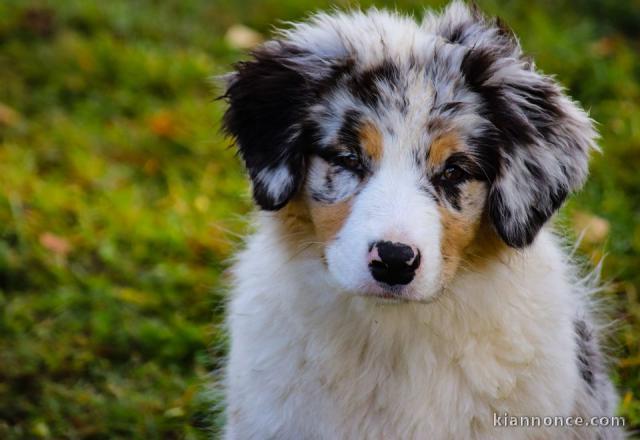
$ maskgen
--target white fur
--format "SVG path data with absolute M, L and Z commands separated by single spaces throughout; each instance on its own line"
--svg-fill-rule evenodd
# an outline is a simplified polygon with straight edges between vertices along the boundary
M 520 252 L 514 250 L 506 260 L 489 262 L 482 273 L 462 272 L 442 297 L 430 304 L 412 303 L 387 305 L 334 290 L 320 261 L 311 249 L 292 258 L 282 245 L 279 223 L 267 213 L 258 218 L 258 232 L 250 239 L 233 270 L 235 282 L 228 323 L 233 336 L 228 368 L 228 439 L 351 439 L 358 438 L 393 439 L 504 438 L 572 438 L 572 430 L 550 427 L 546 433 L 539 430 L 492 427 L 494 414 L 573 416 L 579 385 L 573 321 L 585 305 L 585 299 L 572 280 L 570 266 L 550 232 L 543 230 L 532 246 Z

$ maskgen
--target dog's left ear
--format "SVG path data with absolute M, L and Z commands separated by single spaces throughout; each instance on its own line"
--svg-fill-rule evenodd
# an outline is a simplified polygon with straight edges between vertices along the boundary
M 491 122 L 494 140 L 500 157 L 500 169 L 490 189 L 488 203 L 489 215 L 497 232 L 509 246 L 520 248 L 530 244 L 544 224 L 561 205 L 568 194 L 582 186 L 588 173 L 588 154 L 591 149 L 597 149 L 595 142 L 597 134 L 588 115 L 564 94 L 562 88 L 549 77 L 537 72 L 532 63 L 521 56 L 516 40 L 502 34 L 497 45 L 477 46 L 469 49 L 461 66 L 470 88 L 480 95 L 483 107 L 483 116 Z
M 299 188 L 304 178 L 305 168 L 305 150 L 309 141 L 305 127 L 305 118 L 308 109 L 316 99 L 322 82 L 332 71 L 332 64 L 288 43 L 273 39 L 252 52 L 250 60 L 238 63 L 234 72 L 227 76 L 227 87 L 224 97 L 229 105 L 223 120 L 225 131 L 234 137 L 253 184 L 253 195 L 257 204 L 264 210 L 277 210 L 286 204 Z

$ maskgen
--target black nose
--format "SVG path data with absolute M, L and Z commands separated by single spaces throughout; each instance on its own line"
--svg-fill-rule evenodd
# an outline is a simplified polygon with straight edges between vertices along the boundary
M 390 285 L 405 285 L 409 283 L 413 280 L 416 271 L 420 264 L 421 256 L 419 250 L 402 243 L 395 243 L 388 241 L 379 241 L 374 243 L 370 246 L 369 259 L 369 266 L 371 274 L 375 280 Z

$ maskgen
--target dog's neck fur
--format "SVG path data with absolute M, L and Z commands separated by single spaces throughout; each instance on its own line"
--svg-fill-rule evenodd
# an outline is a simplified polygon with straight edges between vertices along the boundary
M 265 347 L 263 352 L 248 357 L 261 360 L 254 367 L 273 371 L 264 378 L 276 401 L 269 403 L 293 411 L 316 411 L 328 426 L 360 430 L 354 418 L 382 435 L 403 432 L 411 439 L 413 430 L 435 433 L 433 438 L 445 438 L 455 426 L 463 438 L 491 431 L 492 413 L 507 411 L 519 415 L 570 414 L 575 400 L 573 392 L 579 379 L 575 365 L 575 336 L 573 332 L 577 301 L 571 297 L 571 268 L 552 235 L 544 230 L 527 250 L 505 252 L 485 262 L 482 272 L 461 268 L 448 288 L 438 299 L 429 304 L 381 304 L 372 299 L 339 292 L 330 283 L 322 260 L 311 244 L 295 250 L 283 243 L 282 222 L 271 214 L 261 214 L 257 234 L 250 239 L 235 268 L 237 291 L 244 294 L 232 302 L 230 320 L 245 318 L 234 315 L 234 311 L 260 310 L 260 315 L 251 316 L 254 335 L 244 333 L 245 337 L 277 342 L 279 348 Z M 386 422 L 377 427 L 371 416 L 377 411 L 384 411 Z M 322 429 L 321 424 L 313 427 L 299 427 L 300 435 Z M 466 426 L 451 418 L 474 420 L 474 426 Z M 256 252 L 270 252 L 258 258 L 248 256 Z M 317 395 L 309 408 L 309 393 Z M 347 438 L 359 431 L 339 433 Z M 264 287 L 279 285 L 277 291 Z M 437 403 L 426 396 L 437 396 Z

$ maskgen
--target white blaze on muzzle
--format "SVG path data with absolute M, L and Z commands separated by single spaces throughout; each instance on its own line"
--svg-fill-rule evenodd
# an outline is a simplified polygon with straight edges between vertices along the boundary
M 405 287 L 408 295 L 425 299 L 437 292 L 439 287 L 441 263 L 440 243 L 441 225 L 436 201 L 420 187 L 421 176 L 409 159 L 399 157 L 389 158 L 382 161 L 381 166 L 354 199 L 350 215 L 335 239 L 328 247 L 326 253 L 329 270 L 337 282 L 343 289 L 357 293 L 363 293 L 380 288 L 380 284 L 372 277 L 369 267 L 369 254 L 372 243 L 386 241 L 406 244 L 420 252 L 421 262 L 416 271 L 414 279 Z

